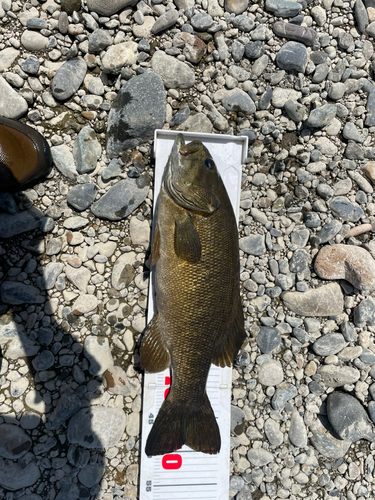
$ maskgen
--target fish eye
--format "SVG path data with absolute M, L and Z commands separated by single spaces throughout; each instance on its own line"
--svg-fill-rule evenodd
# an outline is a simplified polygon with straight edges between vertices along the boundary
M 208 170 L 210 170 L 214 169 L 215 165 L 214 161 L 210 158 L 207 158 L 205 161 L 205 165 Z

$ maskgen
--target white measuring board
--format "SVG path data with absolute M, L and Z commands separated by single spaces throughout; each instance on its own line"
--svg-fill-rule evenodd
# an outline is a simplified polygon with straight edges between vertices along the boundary
M 144 450 L 147 438 L 159 409 L 168 392 L 171 376 L 169 369 L 155 374 L 144 373 L 143 409 L 141 447 L 140 500 L 227 500 L 229 493 L 230 422 L 230 410 L 232 371 L 231 367 L 221 368 L 212 364 L 207 383 L 207 392 L 220 429 L 221 439 L 221 452 L 216 455 L 210 455 L 195 451 L 184 445 L 179 451 L 161 456 L 147 457 Z M 216 134 L 207 134 L 183 132 L 186 144 L 195 139 L 201 140 L 210 152 L 226 187 L 238 222 L 242 168 L 241 166 L 247 155 L 248 141 L 247 137 Z M 164 130 L 156 130 L 154 143 L 155 161 L 154 186 L 154 211 L 161 184 L 164 170 L 176 136 L 180 132 Z M 151 274 L 148 301 L 148 323 L 152 318 L 156 309 L 153 278 Z

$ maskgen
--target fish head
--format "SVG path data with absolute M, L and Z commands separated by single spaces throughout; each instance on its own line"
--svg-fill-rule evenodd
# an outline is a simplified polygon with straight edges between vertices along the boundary
M 214 161 L 210 153 L 200 140 L 195 140 L 185 145 L 183 134 L 178 134 L 175 140 L 167 165 L 164 178 L 164 185 L 170 197 L 179 205 L 189 210 L 200 213 L 204 215 L 209 215 L 216 211 L 220 204 L 219 191 L 219 185 L 222 182 Z

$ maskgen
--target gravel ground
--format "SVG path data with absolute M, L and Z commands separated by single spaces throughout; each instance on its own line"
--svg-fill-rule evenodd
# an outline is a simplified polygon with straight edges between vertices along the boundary
M 248 338 L 238 356 L 233 371 L 230 498 L 238 500 L 323 499 L 361 500 L 374 498 L 375 346 L 375 244 L 372 236 L 375 229 L 375 73 L 375 0 L 269 1 L 250 4 L 248 0 L 140 0 L 33 0 L 29 2 L 3 0 L 0 5 L 0 115 L 20 119 L 43 133 L 51 147 L 55 166 L 45 181 L 16 195 L 0 194 L 0 500 L 138 499 L 139 457 L 142 374 L 133 367 L 139 360 L 137 344 L 145 323 L 148 287 L 150 228 L 153 199 L 152 133 L 157 128 L 248 136 L 250 149 L 243 170 L 239 233 L 241 265 L 241 287 Z

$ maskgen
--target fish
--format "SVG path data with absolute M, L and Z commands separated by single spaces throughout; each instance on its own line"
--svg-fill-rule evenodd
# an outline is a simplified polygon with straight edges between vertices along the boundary
M 52 157 L 49 145 L 44 137 L 36 130 L 31 127 L 16 120 L 0 117 L 0 192 L 12 192 L 29 187 L 34 182 L 40 179 L 49 173 L 52 168 Z
M 164 173 L 156 210 L 151 255 L 151 264 L 154 268 L 156 301 L 157 311 L 143 333 L 140 349 L 141 368 L 150 373 L 160 372 L 171 366 L 172 378 L 170 390 L 157 415 L 147 439 L 145 450 L 147 456 L 163 455 L 178 450 L 184 444 L 197 451 L 209 454 L 219 453 L 221 446 L 220 431 L 210 402 L 206 392 L 207 377 L 212 363 L 220 367 L 231 366 L 246 336 L 239 280 L 240 268 L 237 224 L 230 200 L 211 154 L 201 141 L 194 140 L 186 145 L 182 134 L 177 134 Z

